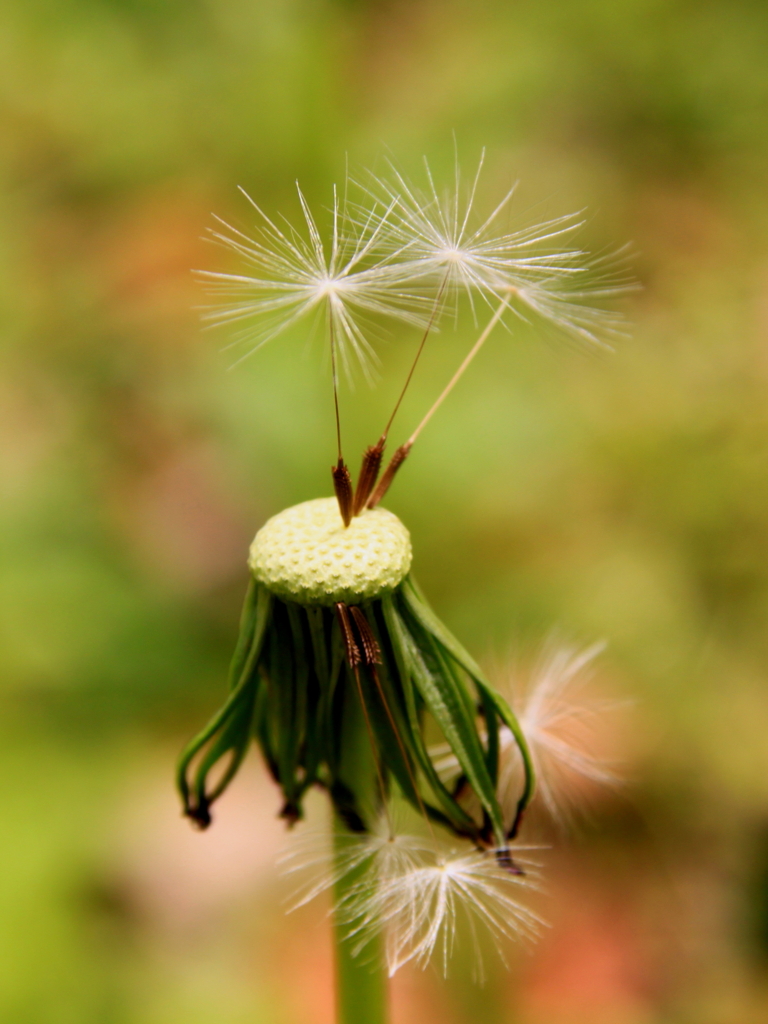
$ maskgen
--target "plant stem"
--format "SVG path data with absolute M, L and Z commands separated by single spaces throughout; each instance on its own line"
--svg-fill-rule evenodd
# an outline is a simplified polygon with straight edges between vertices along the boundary
M 372 938 L 358 956 L 353 956 L 354 939 L 350 940 L 349 935 L 353 925 L 343 919 L 343 915 L 334 914 L 333 928 L 336 962 L 337 1024 L 387 1024 L 387 975 L 384 954 L 383 937 L 379 934 Z M 366 868 L 365 864 L 356 870 L 342 874 L 334 889 L 335 902 L 337 906 L 343 905 L 344 898 L 359 881 Z M 335 826 L 335 849 L 337 859 L 344 855 L 345 839 L 349 834 L 344 824 L 336 817 Z

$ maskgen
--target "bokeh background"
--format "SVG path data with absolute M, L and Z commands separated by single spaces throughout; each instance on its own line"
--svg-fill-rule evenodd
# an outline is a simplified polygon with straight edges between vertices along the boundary
M 461 961 L 447 982 L 433 972 L 403 971 L 394 985 L 394 1023 L 755 1024 L 768 1016 L 768 123 L 768 6 L 761 0 L 415 0 L 16 0 L 0 12 L 2 399 L 0 821 L 0 1019 L 11 1024 L 328 1024 L 332 1018 L 331 965 L 324 906 L 284 916 L 287 886 L 274 865 L 285 838 L 275 815 L 279 803 L 255 755 L 222 802 L 214 829 L 197 835 L 181 820 L 171 781 L 175 752 L 220 701 L 246 579 L 245 548 L 258 525 L 285 505 L 327 493 L 334 442 L 326 365 L 298 331 L 230 371 L 226 334 L 201 332 L 191 267 L 224 268 L 227 255 L 200 240 L 215 211 L 247 229 L 251 215 L 235 187 L 242 184 L 265 208 L 296 214 L 294 179 L 321 205 L 346 166 L 376 165 L 388 151 L 416 177 L 422 154 L 447 179 L 457 146 L 467 170 L 488 146 L 488 201 L 518 178 L 521 220 L 587 208 L 582 243 L 597 251 L 631 241 L 642 290 L 627 303 L 634 336 L 612 356 L 596 356 L 520 333 L 494 339 L 420 443 L 387 502 L 412 529 L 418 578 L 446 622 L 487 665 L 515 664 L 523 674 L 553 630 L 574 643 L 609 640 L 596 676 L 605 693 L 635 701 L 617 737 L 629 782 L 545 855 L 547 888 L 538 907 L 552 924 L 536 948 L 511 951 L 509 972 L 491 964 L 482 990 Z M 414 340 L 402 332 L 385 347 L 382 387 L 343 395 L 349 452 L 376 438 Z M 404 437 L 470 340 L 469 324 L 432 346 L 401 416 Z

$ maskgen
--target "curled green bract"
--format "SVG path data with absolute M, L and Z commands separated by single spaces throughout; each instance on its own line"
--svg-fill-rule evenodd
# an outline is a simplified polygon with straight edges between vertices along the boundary
M 432 611 L 408 574 L 411 558 L 409 534 L 397 518 L 384 510 L 363 513 L 345 530 L 330 498 L 290 508 L 272 519 L 258 533 L 251 550 L 252 577 L 242 614 L 239 638 L 230 669 L 230 691 L 224 706 L 183 752 L 178 767 L 178 783 L 186 814 L 204 828 L 211 822 L 210 807 L 232 780 L 252 740 L 256 741 L 283 796 L 282 816 L 291 823 L 302 816 L 302 799 L 312 785 L 327 789 L 338 815 L 352 831 L 366 831 L 375 820 L 393 784 L 410 803 L 430 819 L 482 846 L 500 848 L 516 834 L 522 813 L 533 795 L 533 770 L 527 745 L 513 712 L 485 678 L 479 667 Z M 512 731 L 524 769 L 516 814 L 506 821 L 497 795 L 500 729 Z M 433 749 L 441 737 L 461 770 L 447 781 L 436 768 Z
M 355 604 L 380 597 L 400 584 L 409 571 L 412 558 L 410 537 L 406 528 L 394 514 L 382 508 L 364 511 L 345 528 L 336 498 L 322 498 L 305 502 L 287 509 L 274 516 L 259 530 L 250 548 L 249 566 L 256 580 L 282 599 L 309 606 L 321 605 L 332 606 L 339 602 Z

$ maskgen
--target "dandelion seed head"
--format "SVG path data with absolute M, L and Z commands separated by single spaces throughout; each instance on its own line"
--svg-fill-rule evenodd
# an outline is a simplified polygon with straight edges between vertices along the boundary
M 208 271 L 196 272 L 217 301 L 202 309 L 202 321 L 209 326 L 230 324 L 239 326 L 228 347 L 243 346 L 246 356 L 293 327 L 308 315 L 327 308 L 330 324 L 329 340 L 337 346 L 341 363 L 350 379 L 356 366 L 370 379 L 378 357 L 370 340 L 374 320 L 389 317 L 418 327 L 424 324 L 425 297 L 412 285 L 412 274 L 404 272 L 391 241 L 390 210 L 378 203 L 370 203 L 363 218 L 352 217 L 346 198 L 342 203 L 334 191 L 330 244 L 322 238 L 321 229 L 301 190 L 296 186 L 304 222 L 303 232 L 287 221 L 280 223 L 268 217 L 246 192 L 242 192 L 258 216 L 251 235 L 218 218 L 218 226 L 209 231 L 209 240 L 242 258 L 248 272 L 240 274 Z
M 505 323 L 534 319 L 580 341 L 606 348 L 626 332 L 622 315 L 603 307 L 605 302 L 635 288 L 622 263 L 622 254 L 596 258 L 570 242 L 585 223 L 581 213 L 567 214 L 510 231 L 501 228 L 501 219 L 508 211 L 517 186 L 511 188 L 483 221 L 476 215 L 477 199 L 484 160 L 483 152 L 473 179 L 464 186 L 457 159 L 453 187 L 441 193 L 426 159 L 424 163 L 427 188 L 418 187 L 393 165 L 389 177 L 371 175 L 369 194 L 392 208 L 390 244 L 399 244 L 403 258 L 411 263 L 413 274 L 431 276 L 443 281 L 444 305 L 454 307 L 459 293 L 467 295 L 476 318 L 475 301 L 494 306 L 505 294 L 512 298 Z
M 556 217 L 508 231 L 502 225 L 516 188 L 509 189 L 484 220 L 477 215 L 479 186 L 485 156 L 481 156 L 475 176 L 465 185 L 457 162 L 453 186 L 441 192 L 425 160 L 426 188 L 417 187 L 392 165 L 389 176 L 371 176 L 366 186 L 348 178 L 341 198 L 335 189 L 327 238 L 298 184 L 297 190 L 303 225 L 272 219 L 243 191 L 258 219 L 249 234 L 220 219 L 208 239 L 238 256 L 245 264 L 245 273 L 197 271 L 215 300 L 201 311 L 206 326 L 230 325 L 236 328 L 227 348 L 242 348 L 239 361 L 308 318 L 318 321 L 326 314 L 325 333 L 328 344 L 350 382 L 358 369 L 372 383 L 379 362 L 375 342 L 382 321 L 393 320 L 413 327 L 439 329 L 435 309 L 456 311 L 459 294 L 467 295 L 476 323 L 479 305 L 493 307 L 508 299 L 501 320 L 509 330 L 518 322 L 532 322 L 590 345 L 608 347 L 626 333 L 623 318 L 608 306 L 613 299 L 635 287 L 619 254 L 594 257 L 571 242 L 584 221 L 580 213 Z
M 382 508 L 364 511 L 345 528 L 336 498 L 321 498 L 302 503 L 284 510 L 268 520 L 257 533 L 249 551 L 249 567 L 257 580 L 279 597 L 299 604 L 332 606 L 341 601 L 355 604 L 376 598 L 395 589 L 409 571 L 412 559 L 410 535 L 405 527 L 394 514 Z

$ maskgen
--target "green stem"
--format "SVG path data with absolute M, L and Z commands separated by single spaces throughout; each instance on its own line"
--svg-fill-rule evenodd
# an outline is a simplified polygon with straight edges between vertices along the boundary
M 381 934 L 374 935 L 358 956 L 354 956 L 355 940 L 349 936 L 353 925 L 344 920 L 343 915 L 335 914 L 333 928 L 336 962 L 337 1024 L 386 1024 L 388 1016 L 387 979 L 383 938 Z M 337 906 L 342 905 L 345 897 L 359 881 L 367 866 L 364 864 L 354 870 L 344 873 L 336 884 L 334 894 Z M 343 856 L 346 849 L 345 840 L 349 834 L 344 824 L 337 818 L 335 824 L 335 847 L 337 861 Z

